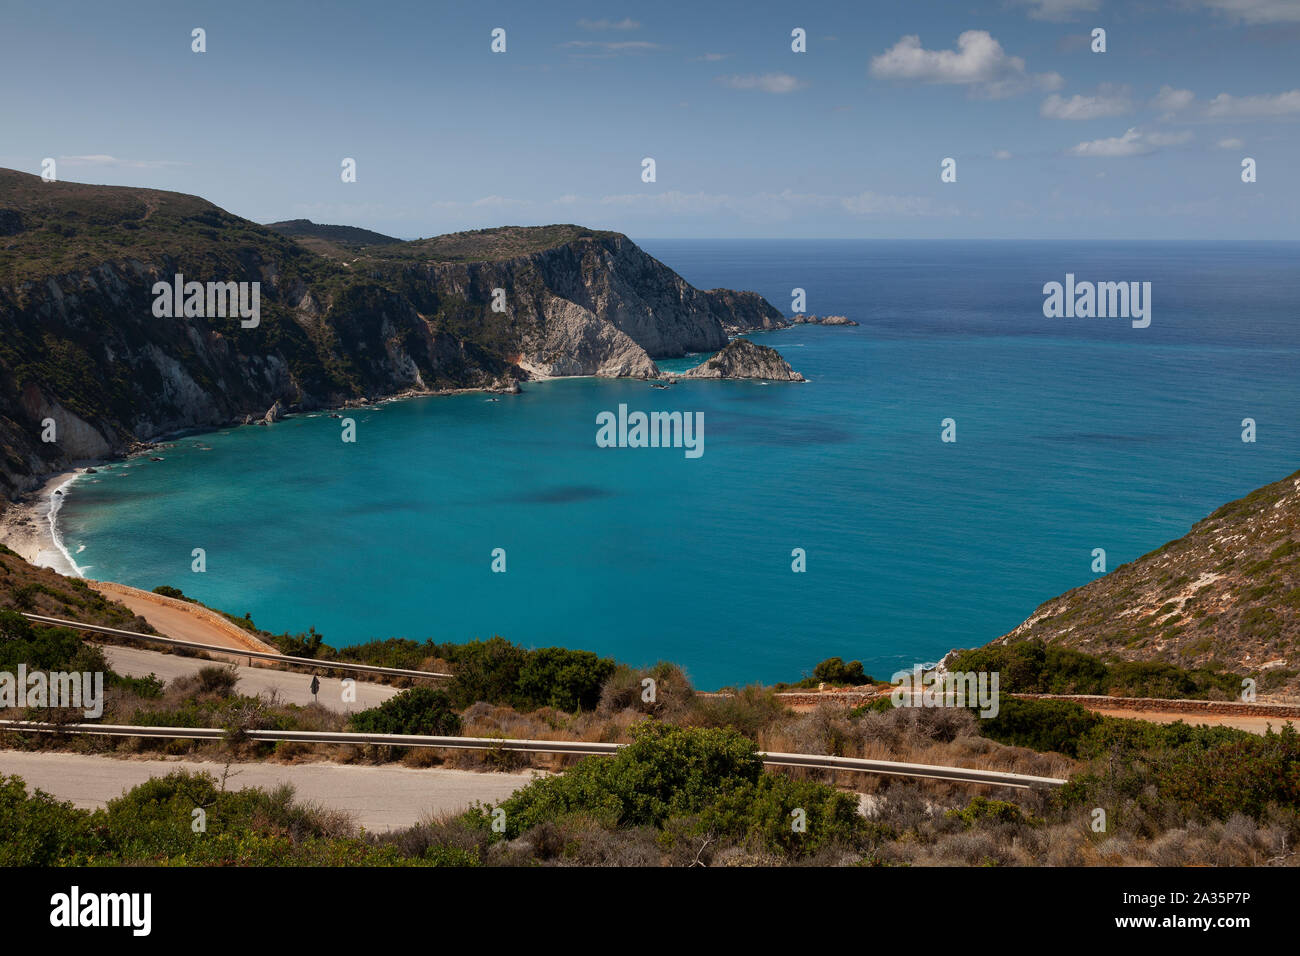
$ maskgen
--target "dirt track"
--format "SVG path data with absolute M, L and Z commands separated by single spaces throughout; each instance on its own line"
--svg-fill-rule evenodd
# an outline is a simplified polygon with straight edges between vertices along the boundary
M 145 619 L 164 636 L 168 637 L 241 649 L 275 653 L 277 649 L 266 644 L 220 615 L 206 608 L 183 601 L 111 582 L 88 581 L 91 587 L 108 597 L 123 604 Z

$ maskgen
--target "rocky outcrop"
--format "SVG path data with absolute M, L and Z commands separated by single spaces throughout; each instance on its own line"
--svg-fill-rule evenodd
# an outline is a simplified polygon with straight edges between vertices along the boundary
M 774 349 L 759 345 L 745 338 L 737 338 L 715 355 L 703 363 L 679 375 L 680 379 L 758 379 L 772 381 L 804 382 L 804 377 L 793 369 Z
M 787 327 L 791 324 L 781 313 L 760 296 L 754 292 L 713 289 L 704 293 L 719 315 L 725 332 L 733 336 L 746 331 L 775 330 Z
M 832 326 L 859 326 L 857 322 L 838 315 L 822 317 L 800 314 L 793 317 L 790 321 L 793 325 L 806 324 L 812 324 Z
M 529 378 L 569 375 L 658 378 L 654 358 L 723 349 L 731 332 L 783 326 L 781 314 L 755 293 L 697 289 L 621 235 L 573 226 L 505 227 L 408 242 L 363 243 L 346 228 L 278 223 L 293 238 L 235 216 L 197 197 L 154 190 L 44 182 L 28 174 L 0 169 L 0 431 L 0 492 L 25 490 L 41 475 L 81 459 L 113 456 L 173 431 L 272 420 L 288 412 L 413 393 L 472 388 L 511 390 Z M 170 284 L 177 274 L 201 283 L 259 283 L 260 322 L 247 328 L 238 316 L 155 316 L 154 283 Z M 57 438 L 41 440 L 52 420 Z M 329 243 L 332 254 L 322 254 L 313 244 Z

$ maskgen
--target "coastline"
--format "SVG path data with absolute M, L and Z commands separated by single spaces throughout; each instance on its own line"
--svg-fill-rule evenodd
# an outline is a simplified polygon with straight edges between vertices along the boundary
M 15 500 L 0 503 L 0 542 L 34 565 L 49 568 L 65 576 L 84 577 L 82 570 L 63 545 L 58 529 L 57 515 L 63 504 L 56 492 L 67 494 L 70 487 L 88 469 L 126 461 L 155 449 L 161 444 L 180 438 L 244 427 L 265 426 L 269 422 L 247 415 L 222 424 L 181 429 L 138 441 L 125 453 L 98 460 L 84 461 L 77 467 L 44 475 L 39 486 L 23 493 Z M 507 385 L 454 388 L 409 388 L 383 397 L 350 399 L 338 406 L 285 410 L 283 418 L 338 413 L 365 407 L 376 407 L 417 398 L 450 396 L 479 393 L 491 395 L 520 394 L 522 381 L 514 381 Z M 529 370 L 528 382 L 541 383 L 571 379 L 606 378 L 593 374 L 554 376 Z M 788 331 L 796 326 L 792 324 L 776 328 L 752 330 L 729 337 L 729 341 L 744 334 Z M 664 377 L 674 377 L 681 373 L 664 373 Z
M 85 473 L 85 466 L 47 475 L 39 487 L 22 495 L 17 501 L 8 502 L 0 516 L 0 541 L 29 563 L 37 566 L 49 568 L 65 576 L 82 577 L 81 570 L 63 546 L 57 527 L 57 515 L 62 505 L 62 499 L 79 476 Z

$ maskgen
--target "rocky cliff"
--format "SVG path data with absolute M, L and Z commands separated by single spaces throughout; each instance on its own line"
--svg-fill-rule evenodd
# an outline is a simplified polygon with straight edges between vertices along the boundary
M 793 369 L 774 349 L 759 345 L 745 338 L 737 338 L 705 362 L 679 375 L 683 379 L 700 379 L 717 378 L 801 382 L 805 381 L 804 377 Z
M 784 326 L 780 312 L 753 293 L 697 289 L 621 235 L 569 225 L 480 230 L 412 242 L 301 221 L 259 227 L 195 196 L 153 190 L 45 182 L 28 174 L 0 169 L 0 490 L 9 493 L 31 486 L 35 477 L 81 459 L 117 454 L 168 432 L 263 418 L 277 403 L 291 411 L 410 392 L 462 388 L 506 389 L 532 377 L 563 375 L 658 377 L 654 358 L 722 348 L 731 332 Z M 256 327 L 245 327 L 239 316 L 155 316 L 154 282 L 171 283 L 177 273 L 200 283 L 260 283 L 260 315 Z

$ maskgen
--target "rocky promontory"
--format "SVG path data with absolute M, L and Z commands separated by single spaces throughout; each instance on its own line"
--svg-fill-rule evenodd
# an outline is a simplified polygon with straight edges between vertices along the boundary
M 682 379 L 756 379 L 776 381 L 804 382 L 804 377 L 793 369 L 776 350 L 755 343 L 745 338 L 735 338 L 723 349 L 703 363 L 677 376 Z
M 790 325 L 780 312 L 755 292 L 698 289 L 623 235 L 570 224 L 484 229 L 405 242 L 364 230 L 297 220 L 263 227 L 195 196 L 150 189 L 42 181 L 38 176 L 0 168 L 0 397 L 0 493 L 13 494 L 80 459 L 111 457 L 168 433 L 254 421 L 273 422 L 283 414 L 405 395 L 472 389 L 507 391 L 530 379 L 577 375 L 658 379 L 655 359 L 724 349 L 731 334 Z M 226 290 L 259 288 L 260 316 L 248 324 L 224 308 Z M 170 287 L 184 276 L 185 309 L 158 313 L 155 286 Z M 200 289 L 191 309 L 189 286 Z

